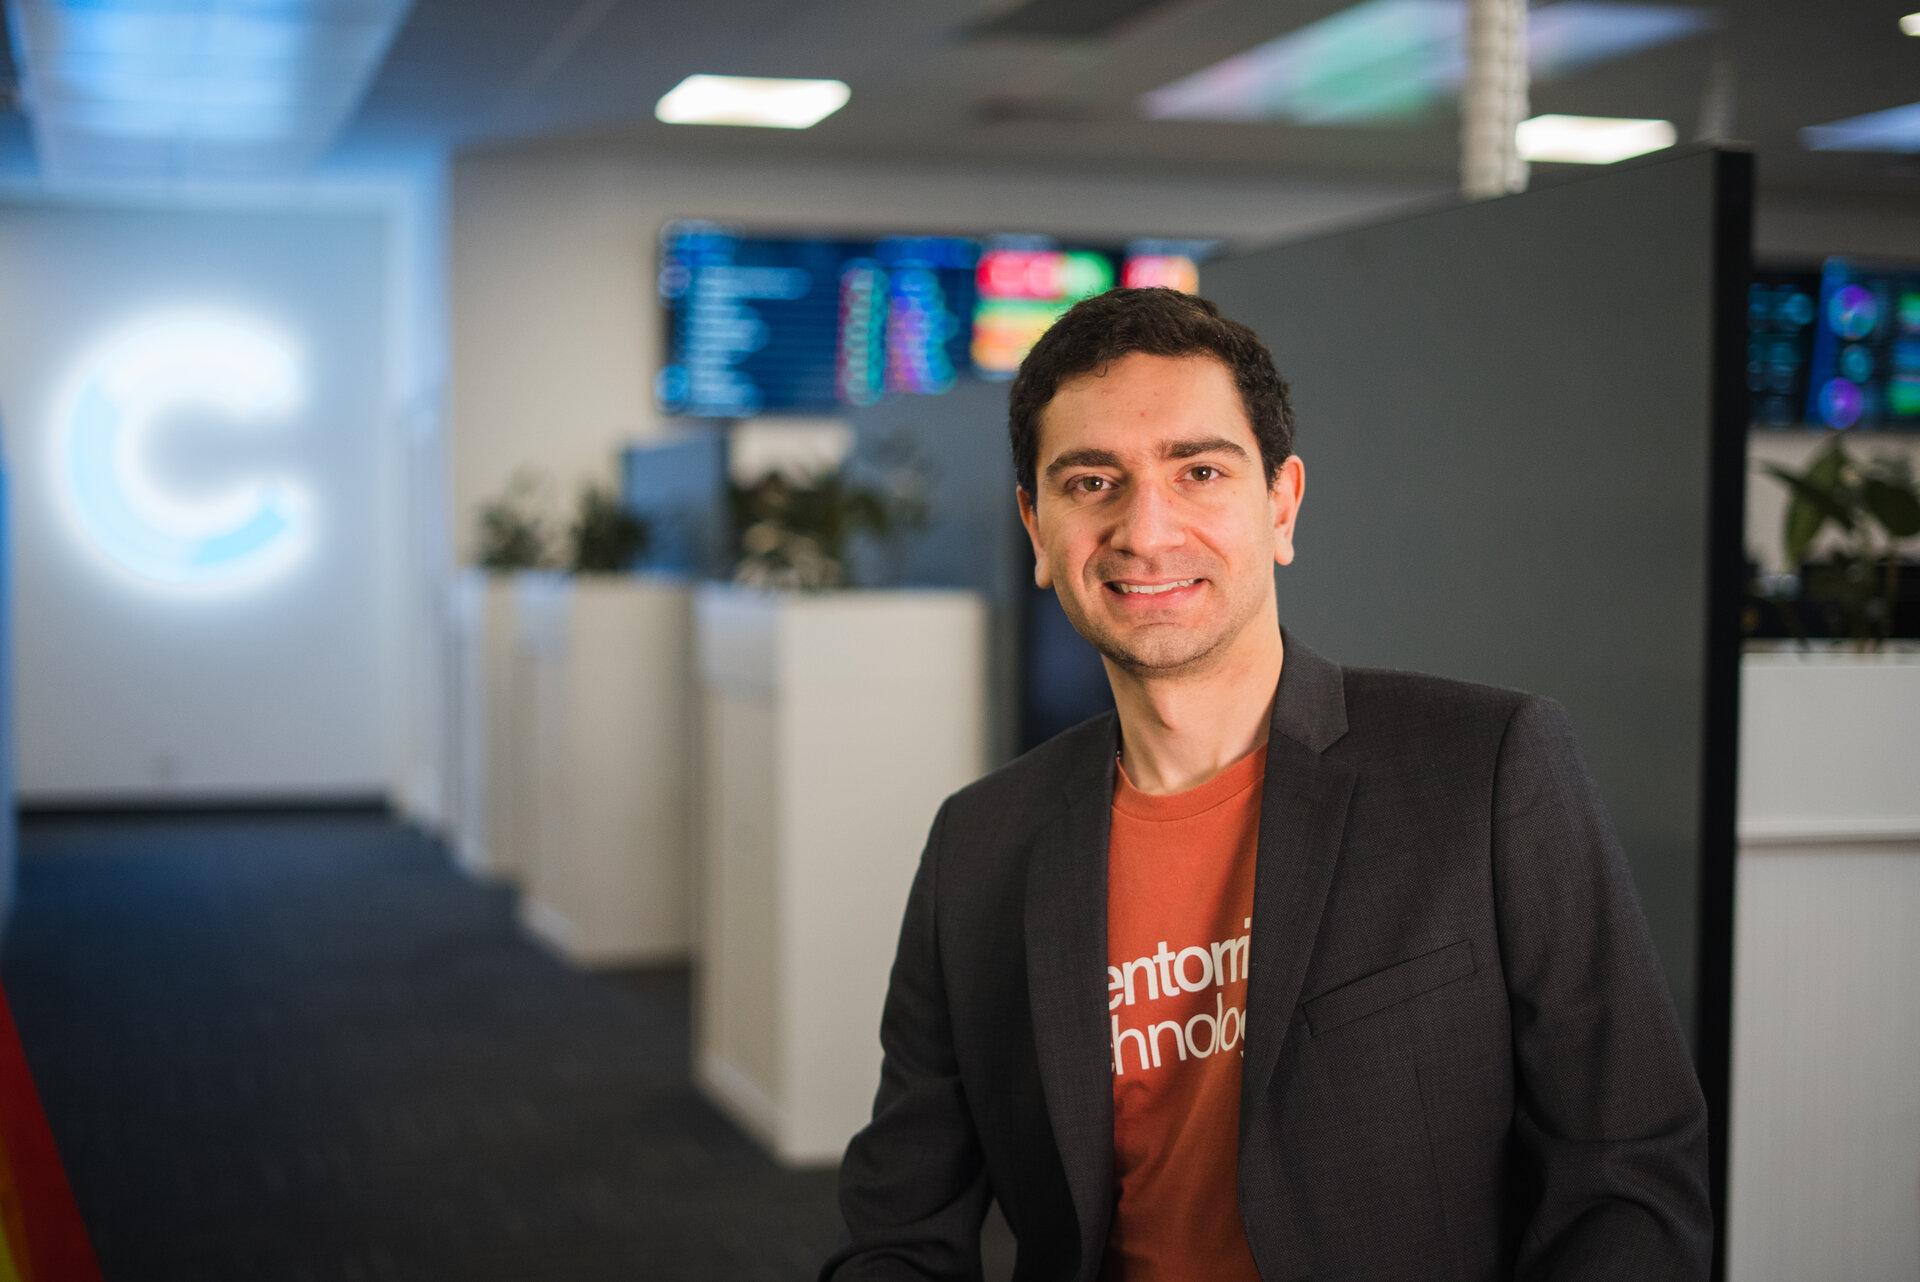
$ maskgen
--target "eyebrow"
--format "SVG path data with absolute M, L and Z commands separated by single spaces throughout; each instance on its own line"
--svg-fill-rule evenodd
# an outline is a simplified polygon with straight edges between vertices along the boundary
M 1162 449 L 1161 456 L 1166 459 L 1179 460 L 1211 453 L 1223 453 L 1247 462 L 1250 457 L 1243 447 L 1230 439 L 1217 436 L 1168 442 Z M 1120 467 L 1122 462 L 1114 451 L 1095 448 L 1082 448 L 1063 453 L 1048 464 L 1044 475 L 1050 480 L 1063 471 L 1077 467 Z

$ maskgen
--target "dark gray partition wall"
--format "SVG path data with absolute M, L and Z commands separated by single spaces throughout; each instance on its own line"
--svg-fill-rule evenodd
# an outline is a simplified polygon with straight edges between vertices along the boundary
M 643 570 L 689 577 L 725 577 L 731 553 L 731 518 L 726 500 L 729 450 L 725 428 L 717 425 L 703 425 L 627 447 L 621 454 L 622 500 L 625 507 L 648 523 L 648 543 L 637 564 Z
M 1293 564 L 1278 573 L 1281 617 L 1315 648 L 1346 663 L 1409 668 L 1546 693 L 1567 705 L 1626 850 L 1719 1122 L 1724 1098 L 1739 637 L 1737 628 L 1746 423 L 1744 381 L 1751 161 L 1747 155 L 1695 148 L 1500 199 L 1453 205 L 1207 265 L 1203 292 L 1265 337 L 1293 391 L 1306 484 Z

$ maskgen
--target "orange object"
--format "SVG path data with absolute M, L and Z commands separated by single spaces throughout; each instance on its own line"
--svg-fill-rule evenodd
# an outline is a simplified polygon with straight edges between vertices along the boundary
M 1142 794 L 1119 769 L 1114 792 L 1108 880 L 1109 1004 L 1113 1067 L 1115 1208 L 1101 1277 L 1107 1282 L 1145 1282 L 1202 1277 L 1223 1282 L 1259 1277 L 1245 1237 L 1237 1200 L 1237 1133 L 1258 822 L 1266 753 L 1264 743 L 1198 787 L 1172 796 Z
M 100 1282 L 100 1270 L 61 1164 L 4 995 L 0 993 L 0 1278 L 25 1282 Z

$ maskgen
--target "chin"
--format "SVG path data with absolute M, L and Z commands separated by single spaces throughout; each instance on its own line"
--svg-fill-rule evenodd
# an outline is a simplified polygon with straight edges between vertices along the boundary
M 1107 658 L 1121 668 L 1137 675 L 1170 675 L 1197 665 L 1213 655 L 1219 647 L 1221 637 L 1198 638 L 1188 632 L 1169 636 L 1163 640 L 1141 644 L 1128 644 L 1111 637 L 1090 638 L 1097 649 Z

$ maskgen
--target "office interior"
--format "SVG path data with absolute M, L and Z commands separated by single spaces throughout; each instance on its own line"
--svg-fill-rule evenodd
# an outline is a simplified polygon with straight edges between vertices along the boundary
M 0 984 L 87 1248 L 107 1278 L 810 1278 L 836 1238 L 835 1164 L 873 1105 L 888 967 L 926 828 L 944 796 L 1108 704 L 1100 663 L 1032 579 L 1005 443 L 1007 380 L 1024 349 L 1073 298 L 1125 283 L 1188 288 L 1257 329 L 1293 388 L 1309 482 L 1295 562 L 1276 576 L 1280 617 L 1324 656 L 1542 692 L 1566 705 L 1627 853 L 1713 1114 L 1718 1278 L 1910 1278 L 1920 1271 L 1920 1002 L 1920 542 L 1900 523 L 1920 442 L 1920 23 L 1901 6 L 1480 0 L 938 0 L 920 5 L 719 3 L 672 13 L 637 0 L 6 1 L 0 60 L 0 789 Z M 826 79 L 842 103 L 809 128 L 683 123 L 689 76 Z M 1486 79 L 1466 36 L 1495 9 L 1521 20 L 1493 191 L 1461 127 Z M 1537 119 L 1637 120 L 1641 153 L 1593 164 L 1521 145 Z M 995 1212 L 982 1233 L 987 1277 L 1011 1277 L 1018 1242 Z

